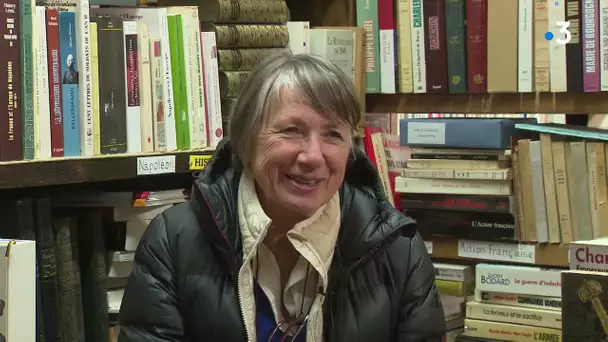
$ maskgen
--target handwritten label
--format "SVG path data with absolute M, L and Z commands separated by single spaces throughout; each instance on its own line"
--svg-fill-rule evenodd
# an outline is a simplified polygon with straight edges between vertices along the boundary
M 433 242 L 431 241 L 424 241 L 425 246 L 428 254 L 431 255 L 432 255 L 433 251 Z
M 513 244 L 490 242 L 475 241 L 463 240 L 458 240 L 458 257 L 481 259 L 500 261 L 504 261 L 520 263 L 535 264 L 535 247 L 531 245 Z
M 208 155 L 190 155 L 189 160 L 189 170 L 196 171 L 204 170 L 203 169 L 211 159 L 212 156 Z
M 153 175 L 162 174 L 175 173 L 175 155 L 170 155 L 166 156 L 140 157 L 137 160 L 137 175 Z
M 420 144 L 443 145 L 445 144 L 446 136 L 445 135 L 446 130 L 445 123 L 421 122 L 408 122 L 407 126 L 407 144 Z

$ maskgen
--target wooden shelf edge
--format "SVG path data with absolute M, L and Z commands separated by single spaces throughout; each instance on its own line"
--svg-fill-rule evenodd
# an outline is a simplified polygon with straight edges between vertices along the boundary
M 608 93 L 597 92 L 599 93 L 518 93 L 474 94 L 366 94 L 366 113 L 372 113 L 496 113 L 567 113 L 571 114 L 608 113 Z
M 60 185 L 125 180 L 151 176 L 138 176 L 137 171 L 138 159 L 144 157 L 167 156 L 175 155 L 175 174 L 180 174 L 192 172 L 189 164 L 191 155 L 212 155 L 214 150 L 206 149 L 199 150 L 178 151 L 162 153 L 126 154 L 88 157 L 57 158 L 42 160 L 8 162 L 0 163 L 0 190 Z
M 458 242 L 462 239 L 442 237 L 434 237 L 432 238 L 425 238 L 425 243 L 432 243 L 432 250 L 431 257 L 434 258 L 456 260 L 465 260 L 479 262 L 512 264 L 532 266 L 565 267 L 569 267 L 568 252 L 569 245 L 565 244 L 538 244 L 512 243 L 515 245 L 533 245 L 535 248 L 535 264 L 483 258 L 469 258 L 459 256 L 458 249 L 459 249 Z

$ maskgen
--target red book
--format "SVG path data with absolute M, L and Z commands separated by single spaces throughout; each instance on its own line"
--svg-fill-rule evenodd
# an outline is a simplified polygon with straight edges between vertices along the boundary
M 19 0 L 3 0 L 0 15 L 0 20 L 2 23 L 2 36 L 0 50 L 1 50 L 0 59 L 2 66 L 4 84 L 0 89 L 0 101 L 2 105 L 0 112 L 0 161 L 6 161 L 23 160 L 23 134 L 20 92 L 21 87 L 20 56 Z
M 470 93 L 487 93 L 487 0 L 467 0 L 466 5 L 466 30 L 467 40 L 466 44 L 467 52 L 467 88 Z
M 64 157 L 63 128 L 62 97 L 61 70 L 61 62 L 59 52 L 59 14 L 57 9 L 46 9 L 47 56 L 48 64 L 51 118 L 51 151 L 53 157 Z
M 424 23 L 426 70 L 427 93 L 448 93 L 447 49 L 446 46 L 445 9 L 445 0 L 424 0 L 423 5 Z

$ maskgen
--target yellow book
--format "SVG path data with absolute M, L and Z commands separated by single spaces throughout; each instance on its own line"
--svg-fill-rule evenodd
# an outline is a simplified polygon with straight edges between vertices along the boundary
M 562 337 L 561 330 L 557 329 L 538 327 L 516 324 L 504 323 L 472 319 L 465 319 L 465 336 L 475 337 L 485 339 L 493 339 L 505 341 L 516 341 L 520 342 L 533 341 L 543 341 L 562 342 Z
M 461 297 L 468 296 L 472 294 L 475 288 L 475 283 L 471 282 L 465 283 L 465 282 L 442 280 L 435 280 L 435 284 L 441 296 L 456 296 Z
M 91 71 L 92 107 L 93 131 L 93 137 L 94 155 L 101 155 L 100 127 L 99 88 L 99 74 L 98 51 L 98 47 L 97 22 L 90 22 L 90 41 L 91 67 L 92 73 Z

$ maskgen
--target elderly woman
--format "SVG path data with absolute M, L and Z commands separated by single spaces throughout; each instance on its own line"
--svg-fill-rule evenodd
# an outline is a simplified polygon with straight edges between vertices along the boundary
M 353 83 L 338 67 L 318 57 L 303 55 L 276 55 L 265 60 L 251 74 L 234 110 L 228 138 L 221 143 L 212 159 L 194 183 L 191 199 L 166 211 L 152 221 L 136 252 L 134 269 L 125 292 L 120 313 L 120 342 L 186 341 L 191 342 L 246 342 L 269 341 L 386 342 L 441 341 L 445 331 L 444 315 L 434 282 L 433 266 L 413 221 L 389 205 L 382 190 L 377 173 L 364 154 L 353 145 L 353 135 L 362 114 Z

